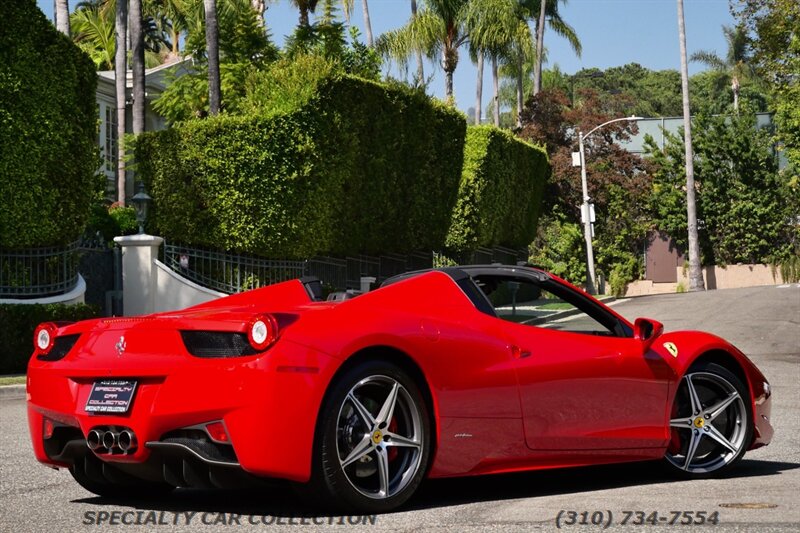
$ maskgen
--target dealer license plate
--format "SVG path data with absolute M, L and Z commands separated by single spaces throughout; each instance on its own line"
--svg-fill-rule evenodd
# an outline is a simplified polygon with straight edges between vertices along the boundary
M 91 392 L 85 408 L 85 412 L 96 413 L 125 413 L 129 410 L 136 387 L 137 383 L 135 380 L 101 380 L 93 383 Z

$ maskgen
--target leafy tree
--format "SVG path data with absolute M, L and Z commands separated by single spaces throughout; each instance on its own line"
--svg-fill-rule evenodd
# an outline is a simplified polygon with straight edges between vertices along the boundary
M 757 129 L 755 115 L 745 106 L 738 116 L 697 116 L 694 121 L 694 152 L 697 180 L 698 214 L 700 242 L 705 264 L 761 263 L 787 258 L 798 241 L 798 229 L 791 221 L 798 208 L 798 191 L 785 174 L 779 173 L 769 130 Z M 667 143 L 661 151 L 649 137 L 646 146 L 653 160 L 653 196 L 651 202 L 654 220 L 658 228 L 669 233 L 684 250 L 687 244 L 685 206 L 684 149 L 682 137 L 667 133 Z
M 627 281 L 634 279 L 640 274 L 641 267 L 638 259 L 650 224 L 649 211 L 650 180 L 647 161 L 623 149 L 618 142 L 628 139 L 636 130 L 635 122 L 612 123 L 585 140 L 589 194 L 595 203 L 596 217 L 596 258 L 600 270 L 608 274 L 616 268 Z M 549 252 L 541 252 L 558 248 L 550 240 L 555 234 L 562 235 L 566 224 L 579 225 L 582 199 L 580 168 L 572 166 L 571 153 L 577 149 L 577 131 L 586 131 L 610 119 L 620 116 L 620 109 L 632 104 L 624 97 L 604 95 L 592 90 L 581 90 L 575 106 L 571 106 L 569 98 L 560 89 L 545 89 L 534 97 L 529 98 L 522 116 L 523 127 L 519 135 L 535 144 L 544 145 L 550 157 L 552 172 L 544 204 L 545 221 L 537 239 L 532 245 L 532 254 L 542 263 Z M 586 256 L 581 244 L 580 259 Z M 579 283 L 582 278 L 568 278 Z M 559 227 L 547 229 L 553 223 Z
M 586 280 L 586 268 L 583 231 L 579 224 L 568 221 L 562 213 L 554 213 L 540 220 L 536 239 L 531 243 L 529 261 L 533 264 L 539 266 L 572 283 L 578 285 L 584 284 Z
M 790 167 L 788 171 L 796 184 L 799 180 L 800 162 L 800 80 L 797 75 L 800 71 L 800 4 L 794 0 L 736 0 L 734 13 L 748 31 L 749 43 L 757 71 L 768 85 L 772 99 L 772 108 L 776 111 L 777 138 L 783 144 Z
M 747 36 L 743 27 L 739 25 L 734 27 L 723 26 L 723 31 L 728 49 L 724 60 L 714 52 L 700 51 L 693 53 L 690 60 L 701 62 L 710 67 L 719 74 L 721 79 L 729 82 L 733 96 L 733 106 L 734 112 L 738 113 L 741 82 L 756 80 L 755 73 L 747 45 Z
M 270 40 L 268 32 L 260 22 L 258 15 L 248 0 L 219 0 L 218 7 L 220 62 L 220 88 L 226 99 L 220 104 L 223 112 L 235 112 L 239 107 L 247 78 L 253 71 L 263 68 L 278 58 L 278 50 Z M 209 93 L 206 52 L 205 26 L 202 0 L 191 0 L 195 2 L 185 13 L 188 35 L 185 43 L 187 52 L 191 53 L 196 62 L 196 72 L 169 80 L 167 88 L 153 105 L 155 110 L 171 122 L 206 116 L 209 112 Z

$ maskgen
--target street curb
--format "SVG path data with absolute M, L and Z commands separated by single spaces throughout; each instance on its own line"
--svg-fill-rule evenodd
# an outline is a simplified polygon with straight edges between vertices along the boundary
M 16 385 L 10 385 L 0 386 L 0 400 L 9 400 L 26 399 L 26 384 L 18 384 Z

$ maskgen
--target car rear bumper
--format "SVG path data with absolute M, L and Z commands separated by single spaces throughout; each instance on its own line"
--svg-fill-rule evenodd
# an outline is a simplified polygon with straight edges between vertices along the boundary
M 99 358 L 94 363 L 86 358 L 48 362 L 31 359 L 28 371 L 28 421 L 34 452 L 39 461 L 52 466 L 69 466 L 88 457 L 93 464 L 96 459 L 119 470 L 148 479 L 153 479 L 152 471 L 160 466 L 165 480 L 171 482 L 163 467 L 166 458 L 178 458 L 181 485 L 191 485 L 185 477 L 192 478 L 191 465 L 201 465 L 200 476 L 205 479 L 214 470 L 228 471 L 238 469 L 256 476 L 304 481 L 309 478 L 316 420 L 322 398 L 339 362 L 322 352 L 282 339 L 264 354 L 247 357 L 216 359 L 201 359 L 186 355 L 132 355 L 124 364 Z M 85 408 L 93 384 L 97 379 L 132 378 L 139 383 L 128 413 L 120 415 L 86 413 Z M 125 429 L 134 433 L 137 445 L 128 452 L 90 449 L 85 439 L 93 428 L 118 433 Z M 230 443 L 215 443 L 202 429 L 206 423 L 222 421 Z M 45 439 L 45 421 L 53 429 L 53 437 Z M 200 432 L 188 433 L 179 431 L 191 427 L 200 428 Z M 184 458 L 191 466 L 183 467 Z

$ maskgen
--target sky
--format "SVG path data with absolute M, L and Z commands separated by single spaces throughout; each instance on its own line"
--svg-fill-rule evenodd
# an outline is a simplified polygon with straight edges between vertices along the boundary
M 595 67 L 603 69 L 635 62 L 653 70 L 680 69 L 676 0 L 569 0 L 560 6 L 561 17 L 574 27 L 583 45 L 583 54 L 579 59 L 564 39 L 550 31 L 545 31 L 545 43 L 549 61 L 545 68 L 558 64 L 562 71 L 571 74 L 583 68 Z M 685 0 L 684 6 L 688 54 L 700 50 L 715 51 L 723 57 L 727 50 L 721 26 L 734 24 L 727 0 Z M 371 26 L 375 37 L 386 31 L 399 27 L 410 18 L 410 2 L 406 0 L 369 0 Z M 298 21 L 298 13 L 289 0 L 267 0 L 268 7 L 265 17 L 266 23 L 276 43 L 281 45 L 285 37 L 292 32 Z M 465 111 L 475 105 L 476 83 L 476 68 L 470 61 L 464 48 L 454 76 L 454 93 L 458 107 Z M 427 63 L 425 67 L 425 76 L 433 75 L 428 92 L 440 98 L 444 98 L 444 76 L 440 66 Z M 365 37 L 361 2 L 354 2 L 356 6 L 351 19 Z M 491 77 L 488 67 L 484 74 L 484 111 L 491 94 Z M 53 0 L 37 0 L 39 7 L 52 20 Z M 704 66 L 690 62 L 689 69 L 690 74 L 704 70 Z M 396 77 L 402 77 L 396 67 L 389 72 Z M 79 0 L 70 0 L 70 8 L 74 9 Z M 425 0 L 417 0 L 421 6 Z

